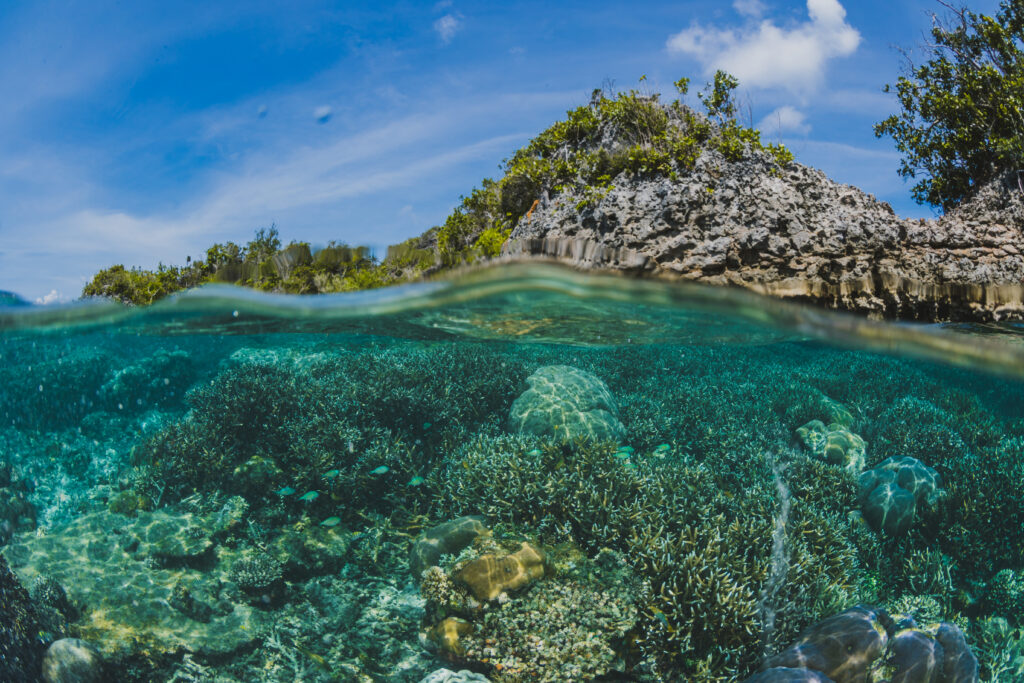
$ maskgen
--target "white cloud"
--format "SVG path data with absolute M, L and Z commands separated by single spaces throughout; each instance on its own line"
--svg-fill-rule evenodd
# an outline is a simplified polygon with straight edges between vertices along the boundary
M 847 23 L 845 10 L 837 0 L 807 0 L 809 20 L 787 27 L 781 27 L 767 19 L 758 23 L 750 22 L 740 29 L 715 29 L 696 24 L 670 37 L 666 46 L 671 53 L 688 55 L 696 58 L 709 73 L 721 68 L 737 77 L 742 85 L 750 87 L 781 88 L 806 96 L 821 83 L 827 62 L 831 59 L 851 55 L 862 40 L 859 32 Z
M 450 13 L 441 17 L 434 22 L 433 27 L 438 34 L 444 44 L 448 44 L 460 29 L 462 24 L 460 17 Z
M 761 0 L 734 0 L 733 7 L 739 14 L 751 17 L 758 18 L 764 15 L 767 8 Z
M 761 120 L 757 127 L 762 133 L 773 134 L 794 133 L 806 136 L 812 128 L 806 121 L 806 117 L 804 113 L 789 105 L 785 105 L 776 109 Z
M 65 298 L 56 289 L 52 289 L 48 294 L 35 298 L 35 303 L 41 305 L 48 305 L 65 301 Z

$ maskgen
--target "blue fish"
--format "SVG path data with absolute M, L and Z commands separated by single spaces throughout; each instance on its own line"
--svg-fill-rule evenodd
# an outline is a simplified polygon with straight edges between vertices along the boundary
M 295 493 L 296 491 L 293 487 L 285 486 L 275 492 L 281 496 L 289 496 Z
M 299 499 L 300 501 L 309 502 L 315 501 L 319 496 L 318 492 L 314 491 L 310 491 L 302 495 Z

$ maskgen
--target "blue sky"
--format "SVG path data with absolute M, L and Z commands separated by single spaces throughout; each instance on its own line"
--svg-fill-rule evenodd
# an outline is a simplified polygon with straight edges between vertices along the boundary
M 277 224 L 283 238 L 322 244 L 332 239 L 382 248 L 435 226 L 484 176 L 498 176 L 501 161 L 604 83 L 671 94 L 673 80 L 689 75 L 698 86 L 718 67 L 739 76 L 746 115 L 771 140 L 783 140 L 801 161 L 890 202 L 901 216 L 933 215 L 910 199 L 909 188 L 896 174 L 899 158 L 890 139 L 875 140 L 870 126 L 895 110 L 895 102 L 880 89 L 898 76 L 902 60 L 895 47 L 914 47 L 930 26 L 929 11 L 943 9 L 932 0 L 693 0 L 675 3 L 582 1 L 497 3 L 341 2 L 17 2 L 0 3 L 0 226 L 0 287 L 40 301 L 75 299 L 94 271 L 115 263 L 148 267 L 200 257 L 214 241 L 246 242 L 257 228 Z M 992 14 L 997 0 L 973 1 L 972 10 Z

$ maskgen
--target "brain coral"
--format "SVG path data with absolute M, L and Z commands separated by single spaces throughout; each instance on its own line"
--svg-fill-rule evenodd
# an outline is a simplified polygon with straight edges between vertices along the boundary
M 613 397 L 604 382 L 592 374 L 569 366 L 555 365 L 542 367 L 527 378 L 529 388 L 514 401 L 508 423 L 511 432 L 568 442 L 581 437 L 599 440 L 620 440 L 626 432 L 618 416 L 618 409 Z

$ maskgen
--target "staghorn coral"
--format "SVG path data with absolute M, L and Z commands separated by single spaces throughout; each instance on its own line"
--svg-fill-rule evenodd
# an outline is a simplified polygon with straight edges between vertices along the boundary
M 572 545 L 563 545 L 548 552 L 520 541 L 518 551 L 496 559 L 495 551 L 511 543 L 487 538 L 465 552 L 448 573 L 435 565 L 424 572 L 420 590 L 427 601 L 428 626 L 424 638 L 435 643 L 441 653 L 458 662 L 486 668 L 494 681 L 536 680 L 546 682 L 569 680 L 589 681 L 614 671 L 625 672 L 630 651 L 628 644 L 639 617 L 639 605 L 649 588 L 637 579 L 618 553 L 604 549 L 592 561 Z M 515 593 L 495 592 L 491 569 L 502 561 L 523 554 L 537 562 L 543 553 L 551 562 L 543 576 L 538 572 L 525 587 Z M 466 574 L 486 574 L 482 589 L 470 598 L 465 582 Z

